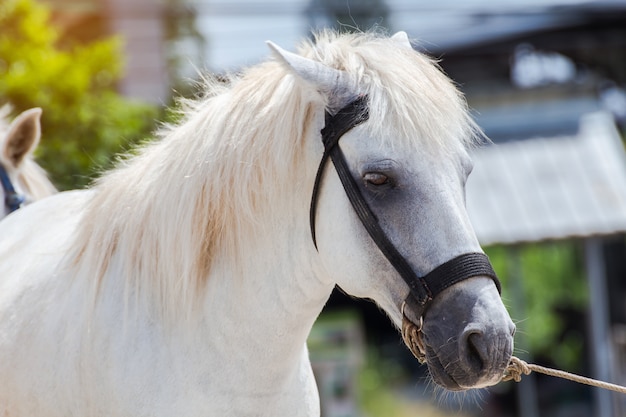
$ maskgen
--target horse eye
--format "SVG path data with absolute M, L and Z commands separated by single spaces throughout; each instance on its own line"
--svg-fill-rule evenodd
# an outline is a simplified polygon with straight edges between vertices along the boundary
M 369 172 L 371 173 L 366 173 L 363 177 L 365 181 L 369 184 L 376 186 L 380 186 L 389 183 L 389 178 L 385 175 L 381 173 L 375 172 Z

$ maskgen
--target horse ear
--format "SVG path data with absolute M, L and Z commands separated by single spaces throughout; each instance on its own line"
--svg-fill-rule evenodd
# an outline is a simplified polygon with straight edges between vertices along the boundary
M 12 163 L 15 167 L 19 166 L 25 156 L 34 150 L 39 143 L 41 134 L 40 119 L 42 112 L 41 108 L 33 108 L 23 112 L 15 118 L 9 127 L 7 135 L 4 144 L 3 152 L 6 159 Z
M 400 31 L 395 33 L 395 34 L 391 36 L 391 39 L 410 49 L 413 49 L 409 39 L 407 33 L 403 31 Z
M 267 44 L 276 58 L 285 64 L 297 75 L 303 79 L 316 85 L 320 92 L 326 95 L 329 101 L 329 107 L 339 109 L 359 95 L 356 84 L 346 72 L 329 67 L 321 63 L 287 51 L 270 41 L 266 41 Z

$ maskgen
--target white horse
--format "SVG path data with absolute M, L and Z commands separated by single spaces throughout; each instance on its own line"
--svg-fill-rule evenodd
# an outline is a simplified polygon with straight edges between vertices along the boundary
M 466 150 L 478 136 L 461 96 L 430 59 L 410 48 L 406 35 L 344 34 L 325 32 L 302 44 L 299 56 L 271 45 L 275 58 L 246 70 L 227 85 L 212 82 L 206 95 L 186 108 L 184 120 L 105 176 L 91 190 L 60 193 L 16 212 L 0 224 L 0 416 L 319 416 L 319 399 L 306 348 L 307 335 L 336 284 L 351 295 L 373 299 L 396 324 L 422 322 L 420 345 L 435 382 L 454 391 L 498 383 L 512 353 L 514 327 L 502 303 L 493 278 L 479 274 L 441 291 L 423 312 L 411 289 L 376 245 L 353 208 L 334 167 L 327 165 L 316 198 L 315 247 L 309 226 L 309 206 L 323 149 L 320 133 L 325 124 L 325 111 L 331 116 L 358 97 L 365 98 L 369 113 L 342 136 L 340 146 L 352 176 L 383 230 L 416 275 L 421 276 L 460 254 L 481 252 L 464 207 L 464 182 L 472 167 Z
M 32 153 L 39 143 L 41 134 L 40 119 L 42 112 L 40 108 L 32 108 L 21 113 L 9 124 L 6 119 L 11 109 L 7 104 L 0 108 L 0 179 L 2 183 L 0 190 L 0 200 L 3 204 L 0 213 L 0 220 L 4 217 L 21 206 L 53 194 L 56 190 L 41 167 L 35 163 L 32 157 Z

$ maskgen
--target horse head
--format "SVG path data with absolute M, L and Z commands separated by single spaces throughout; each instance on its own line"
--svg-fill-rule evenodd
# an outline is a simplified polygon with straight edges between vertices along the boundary
M 14 119 L 8 126 L 4 135 L 0 140 L 0 173 L 2 180 L 2 189 L 4 205 L 4 215 L 19 208 L 24 201 L 26 189 L 19 175 L 25 161 L 32 153 L 39 142 L 41 134 L 40 122 L 41 108 L 34 108 L 23 112 Z M 6 105 L 2 110 L 3 113 L 8 112 L 9 108 Z
M 374 300 L 389 316 L 397 327 L 414 328 L 416 336 L 405 340 L 417 356 L 425 361 L 435 382 L 452 391 L 488 386 L 499 382 L 512 354 L 514 326 L 500 298 L 498 281 L 483 253 L 470 223 L 465 206 L 465 182 L 473 167 L 467 149 L 480 133 L 468 115 L 465 103 L 451 83 L 428 58 L 413 50 L 405 34 L 401 32 L 394 37 L 396 62 L 376 62 L 376 49 L 368 57 L 363 49 L 348 57 L 341 56 L 339 50 L 317 49 L 317 55 L 310 57 L 289 53 L 270 43 L 275 54 L 296 76 L 308 81 L 327 102 L 326 128 L 322 133 L 325 151 L 314 192 L 311 215 L 312 231 L 321 260 L 330 278 L 350 295 Z M 483 266 L 461 274 L 434 292 L 440 282 L 424 283 L 430 272 L 454 259 L 479 259 Z M 456 263 L 446 269 L 463 269 L 464 265 Z M 390 45 L 381 43 L 380 48 L 390 49 Z
M 10 123 L 4 123 L 6 126 L 0 130 L 0 177 L 2 184 L 0 190 L 4 204 L 4 211 L 0 219 L 23 205 L 45 197 L 56 192 L 55 188 L 49 180 L 43 169 L 33 160 L 32 155 L 40 141 L 41 133 L 41 124 L 40 120 L 42 112 L 41 108 L 31 108 L 21 113 Z M 4 118 L 10 111 L 10 106 L 6 105 L 0 108 L 0 119 Z

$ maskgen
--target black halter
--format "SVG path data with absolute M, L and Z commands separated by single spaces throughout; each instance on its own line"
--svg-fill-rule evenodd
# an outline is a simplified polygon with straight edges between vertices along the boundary
M 493 279 L 499 292 L 501 291 L 500 283 L 486 255 L 482 253 L 467 253 L 454 258 L 437 267 L 425 276 L 421 277 L 417 276 L 405 258 L 400 254 L 381 228 L 376 216 L 372 211 L 359 189 L 356 181 L 350 172 L 344 156 L 338 143 L 340 138 L 351 129 L 369 119 L 368 96 L 360 96 L 333 115 L 326 113 L 325 126 L 321 132 L 325 150 L 317 172 L 312 197 L 310 209 L 310 224 L 313 241 L 316 247 L 315 220 L 317 200 L 324 168 L 329 157 L 333 163 L 347 195 L 356 213 L 370 236 L 384 255 L 409 286 L 412 294 L 421 311 L 416 312 L 421 316 L 425 312 L 429 304 L 435 296 L 448 287 L 468 278 L 479 276 L 487 276 Z
M 20 208 L 23 203 L 25 199 L 24 196 L 17 193 L 10 180 L 8 173 L 2 164 L 0 162 L 0 181 L 2 185 L 4 192 L 4 203 L 9 213 L 13 212 Z

